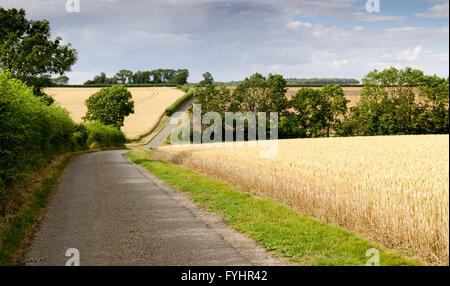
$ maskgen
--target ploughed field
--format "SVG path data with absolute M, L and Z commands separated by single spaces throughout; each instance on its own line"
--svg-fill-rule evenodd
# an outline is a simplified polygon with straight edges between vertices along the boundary
M 174 87 L 134 87 L 132 88 L 126 88 L 131 92 L 135 105 L 135 113 L 125 118 L 124 125 L 121 129 L 128 139 L 135 139 L 151 130 L 157 124 L 165 109 L 169 106 L 185 93 Z M 68 110 L 74 121 L 79 122 L 83 122 L 82 118 L 85 114 L 87 109 L 84 103 L 86 99 L 94 93 L 100 90 L 100 88 L 46 88 L 45 92 L 54 97 L 55 101 L 62 107 Z
M 255 146 L 237 146 L 235 142 L 229 147 L 219 144 L 168 146 L 161 146 L 152 152 L 152 156 L 158 159 L 178 164 L 206 174 L 262 197 L 268 198 L 287 205 L 301 214 L 310 216 L 326 222 L 338 225 L 357 233 L 384 247 L 403 250 L 406 254 L 420 258 L 422 262 L 432 265 L 449 265 L 449 135 L 414 135 L 412 136 L 390 136 L 300 139 L 278 140 L 278 151 L 276 157 L 268 159 L 260 157 L 260 151 L 268 147 Z

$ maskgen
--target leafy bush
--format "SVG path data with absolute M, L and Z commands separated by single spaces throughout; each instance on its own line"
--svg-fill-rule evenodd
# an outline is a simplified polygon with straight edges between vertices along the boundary
M 48 106 L 37 97 L 33 96 L 33 89 L 27 86 L 19 80 L 11 78 L 11 73 L 1 72 L 0 77 L 0 156 L 0 187 L 11 183 L 22 178 L 27 172 L 38 167 L 53 155 L 72 150 L 74 145 L 73 136 L 75 125 L 66 110 L 53 105 Z
M 86 150 L 90 148 L 100 148 L 121 147 L 125 142 L 125 135 L 118 129 L 111 126 L 106 126 L 98 122 L 93 122 L 86 124 L 75 124 L 65 109 L 53 105 L 49 106 L 39 98 L 34 96 L 32 88 L 27 86 L 19 80 L 12 78 L 11 73 L 4 72 L 0 74 L 0 178 L 0 189 L 9 187 L 43 165 L 54 156 L 65 152 Z M 0 203 L 8 195 L 0 192 Z
M 410 68 L 399 70 L 392 67 L 381 71 L 374 70 L 368 73 L 363 79 L 364 87 L 361 93 L 361 98 L 355 107 L 351 108 L 350 115 L 344 125 L 353 127 L 352 135 L 378 135 L 417 134 L 444 134 L 449 132 L 449 79 L 425 75 L 422 71 Z
M 170 116 L 175 113 L 178 109 L 179 108 L 194 96 L 194 95 L 193 91 L 188 91 L 187 93 L 175 101 L 173 104 L 166 108 L 165 113 L 168 116 Z
M 91 121 L 99 121 L 106 125 L 113 125 L 119 128 L 123 125 L 124 118 L 130 114 L 134 113 L 134 104 L 131 93 L 122 85 L 118 85 L 110 87 L 104 88 L 90 96 L 85 103 L 88 110 L 83 119 Z
M 90 149 L 105 148 L 118 147 L 122 147 L 126 141 L 124 134 L 120 130 L 113 126 L 109 125 L 105 125 L 97 121 L 93 121 L 95 122 L 90 122 L 86 124 L 86 128 L 87 140 L 86 142 Z

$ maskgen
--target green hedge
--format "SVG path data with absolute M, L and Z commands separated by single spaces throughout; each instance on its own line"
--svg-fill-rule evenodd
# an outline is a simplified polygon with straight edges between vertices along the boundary
M 85 124 L 75 124 L 65 109 L 52 105 L 48 106 L 33 94 L 33 89 L 27 86 L 19 80 L 12 78 L 10 73 L 1 71 L 0 76 L 0 189 L 9 187 L 43 165 L 54 156 L 66 152 L 84 150 L 90 147 L 101 148 L 119 147 L 124 145 L 125 137 L 120 130 L 96 122 Z M 2 195 L 0 193 L 0 204 L 2 199 Z
M 33 90 L 17 79 L 13 79 L 9 73 L 3 72 L 0 75 L 0 147 L 0 186 L 13 182 L 22 178 L 25 173 L 41 165 L 47 159 L 54 155 L 71 150 L 73 147 L 73 134 L 75 126 L 67 111 L 61 108 L 54 106 L 48 106 L 37 97 L 33 96 Z
M 181 106 L 194 97 L 194 93 L 193 90 L 188 90 L 188 92 L 184 95 L 178 99 L 171 105 L 167 108 L 166 107 L 165 114 L 168 116 L 170 116 L 176 112 Z
M 90 149 L 104 148 L 119 147 L 123 147 L 126 142 L 126 138 L 122 132 L 114 126 L 110 125 L 105 125 L 99 122 L 95 121 L 94 122 L 90 122 L 86 124 L 87 136 L 87 144 Z

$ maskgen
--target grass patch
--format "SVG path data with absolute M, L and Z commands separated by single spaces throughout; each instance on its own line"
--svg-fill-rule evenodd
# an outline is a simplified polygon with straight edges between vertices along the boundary
M 0 189 L 0 192 L 6 191 L 19 193 L 19 194 L 6 203 L 6 211 L 0 218 L 0 266 L 16 264 L 21 252 L 23 244 L 33 228 L 38 224 L 42 217 L 56 183 L 66 167 L 75 155 L 87 152 L 77 152 L 79 153 L 70 152 L 56 157 L 45 167 L 36 172 L 23 182 L 16 185 L 8 190 Z
M 163 115 L 156 126 L 147 134 L 143 136 L 138 140 L 134 140 L 130 143 L 126 144 L 127 149 L 128 148 L 134 148 L 142 146 L 149 143 L 155 136 L 159 134 L 164 127 L 170 122 L 170 117 L 166 115 Z
M 126 156 L 132 161 L 143 166 L 154 175 L 168 183 L 172 188 L 183 191 L 198 205 L 221 215 L 226 223 L 230 225 L 238 231 L 245 234 L 267 249 L 290 259 L 300 265 L 340 265 L 363 266 L 367 262 L 366 251 L 372 247 L 380 250 L 380 265 L 392 266 L 409 265 L 416 265 L 420 263 L 405 258 L 396 251 L 386 251 L 362 238 L 339 227 L 320 222 L 311 218 L 303 216 L 280 204 L 268 200 L 255 197 L 250 194 L 233 188 L 229 185 L 187 169 L 167 163 L 155 160 L 151 156 L 151 150 L 140 150 L 129 151 Z

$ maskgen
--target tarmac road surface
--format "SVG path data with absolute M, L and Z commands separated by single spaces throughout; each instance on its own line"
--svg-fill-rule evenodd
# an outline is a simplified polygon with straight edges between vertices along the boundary
M 79 253 L 80 265 L 251 265 L 249 261 L 203 222 L 195 217 L 190 211 L 172 198 L 149 178 L 139 171 L 137 167 L 122 156 L 128 150 L 113 150 L 86 154 L 76 157 L 67 168 L 57 187 L 55 195 L 49 205 L 48 211 L 29 246 L 25 251 L 22 263 L 26 265 L 57 265 L 64 266 L 70 257 L 66 257 L 66 251 L 74 247 Z

